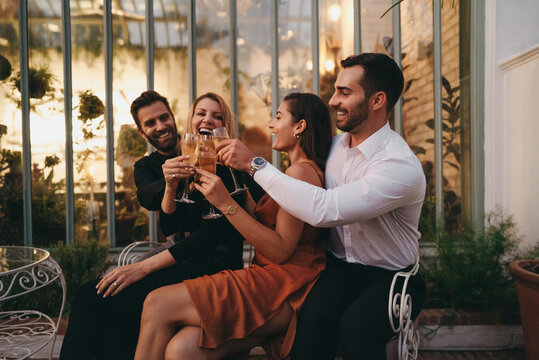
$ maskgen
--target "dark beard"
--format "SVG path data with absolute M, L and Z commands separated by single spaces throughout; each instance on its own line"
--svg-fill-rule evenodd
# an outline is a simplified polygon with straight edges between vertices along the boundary
M 170 141 L 172 142 L 169 144 L 163 145 L 153 138 L 149 137 L 147 137 L 148 142 L 156 149 L 159 151 L 163 153 L 170 154 L 176 154 L 179 142 L 179 138 L 177 138 L 175 142 Z
M 355 128 L 363 123 L 368 117 L 368 97 L 363 102 L 362 101 L 354 111 L 350 111 L 348 115 L 349 115 L 348 121 L 340 125 L 340 127 L 337 123 L 337 128 L 345 132 L 349 132 Z

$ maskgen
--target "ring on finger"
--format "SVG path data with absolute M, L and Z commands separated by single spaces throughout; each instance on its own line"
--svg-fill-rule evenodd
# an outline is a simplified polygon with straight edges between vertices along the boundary
M 118 282 L 116 281 L 115 281 L 111 284 L 116 287 L 117 285 L 118 287 Z
M 176 178 L 176 174 L 174 174 L 173 173 L 172 178 Z

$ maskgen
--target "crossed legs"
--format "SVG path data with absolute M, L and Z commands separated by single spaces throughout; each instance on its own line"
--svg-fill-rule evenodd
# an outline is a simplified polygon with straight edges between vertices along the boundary
M 226 356 L 237 355 L 247 352 L 252 347 L 262 343 L 270 335 L 284 331 L 288 326 L 293 313 L 289 305 L 285 304 L 277 315 L 267 323 L 253 332 L 249 337 L 237 340 L 232 340 L 216 349 L 206 349 L 198 347 L 200 335 L 201 320 L 189 295 L 186 287 L 183 283 L 163 287 L 152 292 L 146 297 L 142 314 L 140 333 L 135 356 L 135 360 L 150 359 L 203 359 L 207 360 L 220 359 Z

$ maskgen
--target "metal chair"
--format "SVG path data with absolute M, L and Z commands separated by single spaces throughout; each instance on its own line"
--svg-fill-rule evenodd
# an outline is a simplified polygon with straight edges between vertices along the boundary
M 407 288 L 410 277 L 417 274 L 419 266 L 419 257 L 411 270 L 406 272 L 402 271 L 395 274 L 389 291 L 388 310 L 389 321 L 394 332 L 397 333 L 396 337 L 387 344 L 390 348 L 390 343 L 398 338 L 397 353 L 398 360 L 407 360 L 411 359 L 416 360 L 418 356 L 419 342 L 419 332 L 417 326 L 417 321 L 415 322 L 411 319 L 412 305 L 412 300 L 411 295 L 407 293 Z M 403 278 L 403 284 L 401 292 L 396 291 L 395 286 L 399 278 Z M 393 318 L 397 319 L 396 323 Z
M 138 242 L 134 242 L 130 244 L 123 248 L 118 258 L 118 266 L 128 265 L 136 262 L 149 251 L 157 249 L 160 247 L 166 248 L 165 244 L 161 243 L 144 241 L 140 241 Z

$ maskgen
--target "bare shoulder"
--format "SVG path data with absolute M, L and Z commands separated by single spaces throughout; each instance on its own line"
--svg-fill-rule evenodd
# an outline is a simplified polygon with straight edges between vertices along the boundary
M 285 172 L 288 176 L 304 181 L 317 186 L 322 186 L 322 183 L 314 167 L 310 164 L 306 162 L 299 162 L 287 168 Z

